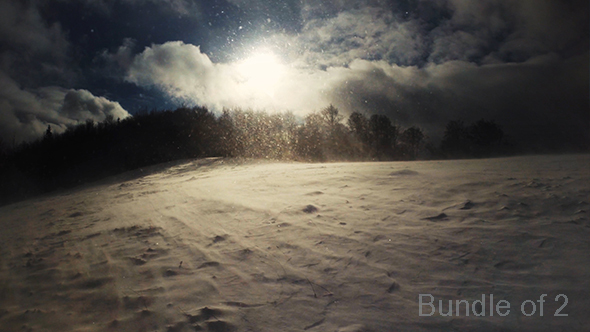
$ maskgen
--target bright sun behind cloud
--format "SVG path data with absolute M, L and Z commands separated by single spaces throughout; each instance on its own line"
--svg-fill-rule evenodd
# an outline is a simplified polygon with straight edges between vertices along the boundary
M 272 97 L 285 72 L 285 67 L 274 53 L 264 50 L 253 53 L 250 57 L 249 57 L 238 64 L 237 69 L 242 82 L 250 89 L 257 94 L 264 94 Z

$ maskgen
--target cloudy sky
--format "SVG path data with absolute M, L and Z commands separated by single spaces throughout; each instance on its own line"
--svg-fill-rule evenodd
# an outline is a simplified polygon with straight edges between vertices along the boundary
M 543 144 L 550 143 L 569 145 L 588 139 L 590 131 L 589 41 L 590 25 L 588 0 L 323 0 L 37 0 L 21 1 L 0 0 L 0 138 L 5 142 L 18 142 L 39 137 L 50 124 L 57 133 L 88 118 L 101 122 L 108 114 L 121 119 L 142 109 L 172 109 L 180 105 L 203 105 L 215 111 L 236 107 L 272 111 L 289 110 L 300 116 L 333 103 L 345 114 L 355 111 L 386 114 L 400 126 L 419 125 L 434 138 L 440 137 L 446 121 L 460 119 L 469 122 L 482 118 L 496 120 L 515 139 Z

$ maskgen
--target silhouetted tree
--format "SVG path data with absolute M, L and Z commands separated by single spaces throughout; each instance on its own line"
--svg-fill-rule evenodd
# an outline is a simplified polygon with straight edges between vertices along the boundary
M 369 121 L 366 116 L 358 112 L 353 112 L 349 117 L 347 123 L 350 130 L 357 139 L 364 144 L 368 144 L 370 139 Z
M 369 123 L 371 144 L 375 152 L 375 157 L 382 159 L 388 159 L 394 156 L 397 143 L 398 133 L 398 128 L 392 124 L 389 118 L 384 115 L 375 114 L 371 116 Z
M 44 140 L 50 140 L 54 137 L 53 136 L 52 130 L 50 125 L 49 124 L 45 132 L 44 136 Z
M 325 160 L 324 147 L 326 136 L 326 124 L 323 117 L 319 113 L 315 112 L 307 115 L 304 123 L 298 130 L 297 149 L 298 155 L 305 159 L 320 161 Z
M 293 113 L 289 112 L 272 114 L 269 117 L 269 157 L 276 159 L 293 159 L 295 155 L 294 147 L 296 140 L 297 121 Z
M 9 149 L 8 151 L 8 147 L 3 139 L 0 136 L 0 172 L 2 172 L 2 167 L 5 163 L 7 156 Z
M 501 146 L 504 135 L 503 130 L 493 121 L 489 121 L 482 119 L 469 126 L 469 136 L 475 147 L 474 155 L 479 156 L 490 156 L 491 154 L 498 153 Z
M 441 142 L 441 149 L 446 156 L 455 158 L 458 157 L 465 157 L 470 154 L 471 146 L 471 138 L 467 127 L 463 121 L 449 121 L 446 126 L 443 138 Z
M 235 126 L 232 115 L 231 111 L 225 108 L 218 120 L 220 140 L 220 150 L 223 156 L 236 156 L 238 151 L 237 150 L 237 143 L 236 139 Z
M 347 129 L 341 122 L 343 118 L 336 107 L 331 104 L 319 112 L 319 118 L 323 119 L 323 124 L 320 125 L 325 133 L 325 142 L 323 142 L 323 148 L 324 154 L 327 159 L 342 159 L 349 158 L 352 153 L 352 148 L 351 148 Z
M 468 126 L 461 121 L 451 121 L 447 124 L 441 145 L 441 149 L 446 156 L 454 158 L 469 157 L 485 157 L 502 153 L 504 132 L 494 121 L 492 121 L 482 119 Z
M 400 137 L 400 141 L 405 145 L 406 151 L 411 159 L 415 159 L 423 145 L 425 140 L 425 136 L 421 129 L 414 126 L 407 129 L 402 133 Z
M 334 106 L 331 104 L 325 108 L 321 110 L 320 114 L 329 129 L 330 130 L 334 130 L 340 122 L 342 120 L 342 116 L 339 114 L 339 110 Z
M 349 145 L 351 150 L 352 158 L 357 159 L 366 159 L 372 157 L 371 137 L 369 119 L 364 115 L 358 112 L 352 112 L 347 121 L 348 128 L 351 136 L 349 140 Z

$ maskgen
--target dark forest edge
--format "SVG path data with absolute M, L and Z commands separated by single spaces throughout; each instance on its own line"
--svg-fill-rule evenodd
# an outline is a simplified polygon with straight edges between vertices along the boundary
M 308 114 L 301 122 L 290 112 L 274 113 L 234 110 L 225 110 L 219 117 L 202 107 L 182 107 L 174 111 L 146 112 L 121 120 L 110 117 L 100 123 L 89 121 L 70 128 L 62 134 L 53 134 L 50 127 L 43 138 L 33 142 L 22 144 L 10 150 L 0 146 L 0 205 L 59 189 L 63 189 L 142 167 L 186 158 L 227 157 L 320 162 L 333 161 L 371 161 L 461 158 L 478 158 L 513 155 L 519 152 L 514 145 L 507 142 L 502 129 L 492 121 L 482 119 L 469 125 L 459 121 L 450 121 L 446 126 L 444 136 L 439 146 L 433 145 L 420 127 L 399 128 L 385 115 L 366 116 L 355 111 L 345 120 L 336 107 L 331 105 L 321 110 Z

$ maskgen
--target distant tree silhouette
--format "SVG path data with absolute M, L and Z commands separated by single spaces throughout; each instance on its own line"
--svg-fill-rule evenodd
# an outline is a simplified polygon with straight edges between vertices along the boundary
M 114 124 L 114 116 L 110 114 L 108 114 L 103 122 L 103 123 L 105 126 L 109 126 L 113 124 Z M 120 120 L 121 119 L 118 119 L 118 123 Z
M 232 114 L 229 109 L 224 109 L 221 115 L 218 120 L 219 127 L 220 131 L 220 151 L 223 156 L 231 157 L 235 157 L 238 153 L 238 144 L 235 131 L 235 126 Z
M 334 130 L 340 122 L 342 120 L 342 116 L 339 114 L 339 110 L 334 106 L 331 104 L 325 108 L 321 110 L 320 114 L 323 119 L 330 130 Z
M 4 164 L 7 157 L 8 151 L 8 147 L 2 138 L 0 136 L 0 172 L 2 171 L 2 167 Z
M 395 154 L 399 130 L 396 126 L 392 125 L 391 121 L 386 115 L 373 114 L 369 120 L 370 138 L 371 145 L 374 150 L 375 157 L 379 159 L 391 159 Z
M 369 144 L 370 140 L 369 120 L 366 116 L 361 113 L 357 112 L 353 112 L 349 117 L 347 123 L 350 130 L 355 137 L 361 142 L 365 144 Z
M 498 152 L 501 147 L 504 134 L 502 129 L 493 121 L 489 121 L 482 119 L 469 126 L 469 136 L 475 146 L 474 155 L 480 157 L 485 156 L 489 156 Z
M 304 159 L 319 161 L 325 161 L 324 144 L 327 136 L 326 129 L 326 123 L 323 118 L 319 113 L 315 112 L 309 114 L 305 117 L 305 121 L 303 125 L 299 127 L 297 138 L 297 154 Z
M 286 112 L 284 113 L 278 113 L 270 115 L 270 131 L 272 135 L 270 139 L 270 147 L 271 157 L 275 159 L 295 159 L 295 151 L 294 147 L 297 139 L 297 120 L 295 116 L 292 112 Z
M 295 116 L 290 112 L 270 114 L 265 112 L 243 111 L 238 109 L 236 110 L 224 110 L 218 120 L 218 130 L 216 134 L 219 138 L 220 146 L 219 150 L 226 156 L 236 156 L 252 158 L 282 159 L 289 158 L 293 159 L 295 155 L 295 147 L 297 140 L 297 122 Z
M 347 123 L 351 136 L 349 144 L 353 158 L 356 159 L 370 159 L 373 155 L 373 148 L 371 145 L 371 136 L 369 120 L 364 114 L 357 112 L 352 112 L 348 118 Z
M 441 151 L 448 157 L 456 158 L 459 157 L 467 157 L 471 152 L 471 140 L 468 128 L 463 121 L 449 121 L 446 126 L 443 138 L 441 142 Z
M 54 137 L 53 136 L 52 130 L 50 125 L 49 124 L 45 132 L 44 136 L 44 140 L 50 140 Z
M 461 121 L 451 121 L 447 123 L 443 139 L 441 143 L 441 149 L 446 156 L 453 158 L 476 157 L 485 157 L 495 155 L 502 153 L 504 133 L 502 129 L 493 121 L 482 119 L 468 126 Z
M 349 135 L 349 132 L 345 125 L 341 123 L 343 118 L 338 109 L 331 104 L 329 106 L 321 110 L 319 114 L 320 118 L 322 118 L 324 123 L 325 141 L 323 144 L 323 149 L 325 157 L 333 160 L 346 159 L 350 158 L 354 154 Z
M 419 151 L 423 146 L 425 140 L 425 136 L 423 132 L 420 128 L 414 126 L 406 129 L 400 136 L 400 141 L 404 144 L 406 153 L 409 155 L 410 159 L 414 160 L 418 154 Z

